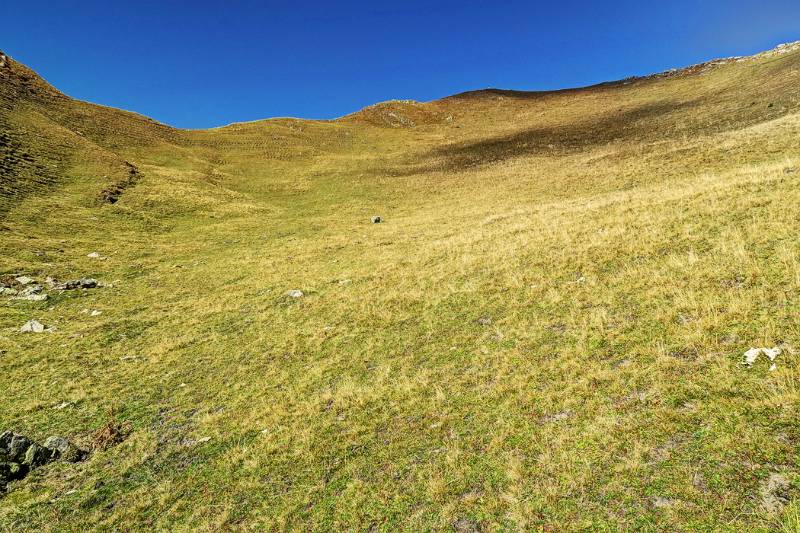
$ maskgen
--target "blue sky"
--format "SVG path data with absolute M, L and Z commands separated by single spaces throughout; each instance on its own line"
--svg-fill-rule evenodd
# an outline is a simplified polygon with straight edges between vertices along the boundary
M 138 1 L 50 0 L 43 2 L 0 0 L 3 25 L 0 35 L 0 49 L 30 66 L 71 97 L 136 111 L 175 126 L 197 128 L 276 116 L 334 118 L 386 99 L 430 100 L 467 90 L 490 87 L 538 90 L 579 86 L 678 67 L 721 56 L 750 54 L 786 41 L 800 40 L 800 0 L 669 0 L 664 2 L 564 0 L 558 2 L 438 1 L 373 2 L 352 0 L 330 1 Z

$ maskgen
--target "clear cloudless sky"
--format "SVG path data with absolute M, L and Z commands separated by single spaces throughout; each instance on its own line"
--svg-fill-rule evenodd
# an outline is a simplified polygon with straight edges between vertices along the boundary
M 74 98 L 136 111 L 177 127 L 198 128 L 276 116 L 331 119 L 387 99 L 430 100 L 467 90 L 491 87 L 538 90 L 572 87 L 665 70 L 723 56 L 751 54 L 800 37 L 800 0 L 570 0 L 548 1 L 408 0 L 401 2 L 346 0 L 309 1 L 201 0 L 0 0 L 0 49 L 37 71 L 58 88 Z

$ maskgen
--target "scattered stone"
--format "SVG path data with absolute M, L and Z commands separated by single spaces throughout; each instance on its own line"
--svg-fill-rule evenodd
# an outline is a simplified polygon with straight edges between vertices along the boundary
M 16 289 L 9 287 L 0 287 L 0 295 L 4 295 L 13 296 L 18 294 L 18 292 Z
M 488 316 L 483 316 L 485 317 L 481 317 L 476 320 L 477 324 L 485 326 L 488 326 L 492 324 L 492 318 Z
M 44 332 L 45 328 L 43 324 L 36 320 L 30 320 L 25 324 L 21 327 L 20 332 L 25 333 L 40 333 Z
M 773 363 L 770 367 L 769 371 L 773 371 L 778 367 L 774 363 L 775 360 L 782 352 L 781 348 L 777 347 L 772 348 L 752 348 L 746 351 L 743 355 L 743 360 L 741 365 L 748 368 L 752 367 L 760 355 L 762 354 L 768 358 Z
M 741 340 L 740 338 L 737 334 L 733 333 L 734 334 L 730 334 L 723 336 L 720 340 L 720 342 L 724 345 L 732 345 L 737 344 L 742 341 Z
M 669 508 L 674 506 L 674 501 L 664 497 L 657 496 L 652 498 L 651 502 L 654 508 Z
M 65 438 L 56 436 L 52 436 L 47 438 L 43 444 L 44 449 L 50 450 L 51 457 L 60 459 L 64 461 L 73 463 L 82 461 L 88 456 L 88 452 L 79 448 Z
M 550 423 L 559 422 L 569 418 L 574 414 L 570 411 L 559 412 L 551 415 L 544 416 L 540 419 L 542 423 Z
M 183 445 L 187 447 L 191 447 L 206 443 L 210 441 L 212 437 L 202 437 L 197 439 L 188 438 L 183 441 Z
M 91 317 L 96 317 L 102 315 L 102 311 L 96 310 L 92 310 L 90 314 Z
M 344 280 L 339 280 L 338 283 L 341 286 L 350 285 L 352 282 L 352 280 L 348 279 L 342 279 Z
M 57 289 L 62 290 L 89 289 L 93 288 L 97 288 L 99 284 L 97 280 L 92 278 L 80 278 L 82 279 L 68 281 L 56 286 Z
M 454 530 L 458 533 L 480 533 L 481 529 L 478 523 L 463 518 L 455 521 L 453 525 Z
M 783 474 L 777 473 L 772 473 L 761 485 L 761 505 L 763 510 L 769 513 L 773 513 L 779 510 L 789 502 L 790 496 L 790 485 L 789 481 Z
M 15 278 L 15 281 L 21 285 L 25 286 L 35 282 L 35 280 L 34 279 L 27 276 L 20 276 Z
M 371 217 L 371 221 L 373 224 L 377 224 L 382 222 L 382 218 L 379 216 L 373 216 Z
M 304 296 L 304 294 L 301 290 L 293 289 L 295 290 L 291 290 L 286 293 L 286 296 L 293 298 L 300 298 Z
M 43 286 L 36 284 L 25 286 L 25 288 L 21 291 L 17 291 L 19 295 L 11 298 L 15 300 L 40 301 L 44 301 L 48 299 L 48 295 L 43 293 Z
M 702 472 L 698 471 L 694 474 L 692 483 L 694 488 L 702 492 L 708 492 L 708 486 L 705 477 Z
M 86 255 L 89 258 L 97 259 L 101 258 L 101 255 L 97 252 L 92 252 Z

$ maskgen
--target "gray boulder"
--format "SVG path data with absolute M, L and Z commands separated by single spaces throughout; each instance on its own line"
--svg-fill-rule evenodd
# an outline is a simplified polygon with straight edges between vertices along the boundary
M 0 433 L 0 453 L 8 453 L 9 448 L 14 435 L 12 431 L 5 431 L 2 433 Z
M 59 458 L 68 462 L 79 462 L 83 460 L 88 456 L 88 452 L 79 448 L 63 437 L 51 436 L 43 443 L 44 448 L 50 450 L 54 458 Z
M 25 333 L 41 333 L 45 331 L 45 326 L 37 320 L 34 319 L 29 321 L 20 328 L 20 332 Z
M 99 285 L 97 280 L 92 278 L 81 278 L 77 280 L 71 280 L 63 283 L 56 288 L 63 290 L 88 289 L 95 288 Z
M 26 452 L 22 464 L 30 468 L 34 468 L 48 463 L 52 461 L 56 458 L 54 451 L 34 443 L 32 443 Z
M 29 439 L 24 436 L 14 434 L 9 445 L 7 455 L 11 461 L 19 463 L 22 462 L 28 449 L 32 443 Z

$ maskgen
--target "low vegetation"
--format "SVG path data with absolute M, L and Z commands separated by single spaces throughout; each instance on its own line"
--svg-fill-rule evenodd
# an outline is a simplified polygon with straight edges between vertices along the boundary
M 765 54 L 589 88 L 546 93 L 482 90 L 428 103 L 388 102 L 335 121 L 267 120 L 202 131 L 177 130 L 137 115 L 73 100 L 59 93 L 26 67 L 6 58 L 0 71 L 0 274 L 6 288 L 0 311 L 0 427 L 39 441 L 60 434 L 92 453 L 82 463 L 52 462 L 11 483 L 0 499 L 0 530 L 73 531 L 98 530 L 499 531 L 514 530 L 759 531 L 800 529 L 800 381 L 799 377 L 800 205 L 800 48 L 789 46 Z M 780 348 L 774 359 L 741 364 L 750 348 Z M 33 284 L 45 300 L 14 299 Z M 33 319 L 44 331 L 19 331 Z M 68 280 L 98 280 L 91 288 Z

